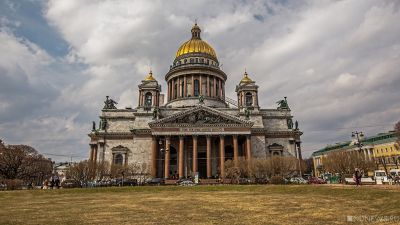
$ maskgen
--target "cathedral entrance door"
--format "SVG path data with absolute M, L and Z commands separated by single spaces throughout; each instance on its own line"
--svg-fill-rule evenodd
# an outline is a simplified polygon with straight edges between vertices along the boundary
M 198 167 L 199 177 L 202 178 L 206 178 L 207 174 L 206 175 L 207 169 L 207 163 L 206 152 L 199 152 L 198 155 Z

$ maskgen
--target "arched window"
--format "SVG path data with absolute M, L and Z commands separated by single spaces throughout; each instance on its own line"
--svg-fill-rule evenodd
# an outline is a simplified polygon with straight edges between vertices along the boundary
M 145 95 L 145 106 L 151 106 L 152 104 L 152 96 L 151 92 L 147 92 Z
M 117 154 L 116 156 L 115 154 L 114 163 L 116 165 L 122 165 L 123 163 L 123 155 L 121 154 Z
M 184 81 L 182 81 L 181 84 L 181 96 L 184 97 L 185 97 L 184 94 Z
M 245 100 L 246 106 L 252 106 L 253 104 L 253 98 L 251 93 L 249 92 L 247 92 L 245 96 Z
M 220 96 L 219 89 L 220 91 L 219 86 L 219 82 L 220 81 L 216 80 L 216 95 L 217 97 Z
M 194 80 L 194 96 L 199 96 L 199 80 L 195 79 L 197 80 Z

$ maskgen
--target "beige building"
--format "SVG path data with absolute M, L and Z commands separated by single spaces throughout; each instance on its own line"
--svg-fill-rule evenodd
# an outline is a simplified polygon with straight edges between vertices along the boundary
M 150 168 L 150 172 L 153 177 L 169 178 L 174 177 L 187 177 L 197 173 L 201 178 L 224 177 L 224 167 L 225 161 L 230 159 L 237 163 L 239 157 L 243 157 L 249 160 L 253 158 L 264 158 L 272 155 L 293 156 L 301 158 L 300 137 L 302 133 L 298 128 L 298 122 L 294 123 L 286 98 L 278 102 L 279 106 L 275 109 L 263 109 L 259 106 L 258 87 L 246 72 L 236 86 L 237 100 L 231 99 L 225 96 L 225 85 L 229 76 L 222 71 L 215 51 L 209 44 L 200 38 L 200 27 L 196 24 L 191 28 L 192 38 L 181 45 L 176 54 L 172 64 L 165 76 L 166 86 L 166 94 L 162 94 L 161 85 L 153 76 L 151 71 L 138 86 L 138 106 L 134 108 L 116 109 L 114 101 L 107 97 L 105 104 L 100 116 L 100 124 L 98 128 L 93 123 L 93 131 L 89 134 L 90 140 L 90 160 L 97 161 L 107 161 L 113 164 L 146 163 Z

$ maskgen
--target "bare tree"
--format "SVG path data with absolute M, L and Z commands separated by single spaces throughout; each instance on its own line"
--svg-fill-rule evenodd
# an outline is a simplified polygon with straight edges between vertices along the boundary
M 130 163 L 127 167 L 127 171 L 131 178 L 137 179 L 138 183 L 139 184 L 143 184 L 146 180 L 150 178 L 150 172 L 149 174 L 150 169 L 149 165 L 145 163 Z
M 338 152 L 334 152 L 327 154 L 327 156 L 323 158 L 323 164 L 326 172 L 337 173 L 339 174 L 341 178 L 343 183 L 345 182 L 345 176 L 354 173 L 355 169 L 358 169 L 366 172 L 374 168 L 374 162 L 371 160 L 365 158 L 362 154 L 357 151 L 352 151 L 348 152 L 344 151 L 340 151 Z
M 23 181 L 28 184 L 34 183 L 38 184 L 46 177 L 50 175 L 52 171 L 52 162 L 41 155 L 33 148 L 29 146 L 25 145 L 9 145 L 7 146 L 2 143 L 0 145 L 0 177 L 7 180 L 11 180 L 18 179 Z
M 95 176 L 95 166 L 93 162 L 90 162 L 86 160 L 75 164 L 71 165 L 68 171 L 67 172 L 67 177 L 74 180 L 74 181 L 82 187 L 87 186 L 88 182 L 93 180 Z
M 241 171 L 239 166 L 235 166 L 234 162 L 231 160 L 227 160 L 225 163 L 225 175 L 227 179 L 230 179 L 232 184 L 236 183 L 237 185 L 239 182 L 239 180 L 241 176 Z

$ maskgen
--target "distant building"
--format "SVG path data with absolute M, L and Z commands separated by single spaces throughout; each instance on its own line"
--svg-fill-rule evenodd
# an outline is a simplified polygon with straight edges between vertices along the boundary
M 377 169 L 384 169 L 384 166 L 387 166 L 387 170 L 400 168 L 400 149 L 399 145 L 397 141 L 396 133 L 392 131 L 387 133 L 380 133 L 374 136 L 368 137 L 361 139 L 362 146 L 361 147 L 361 154 L 363 154 L 365 158 L 375 161 L 377 165 Z M 360 151 L 360 147 L 356 144 L 356 140 L 352 140 L 341 143 L 338 143 L 334 145 L 330 145 L 313 153 L 312 155 L 314 166 L 314 171 L 316 176 L 320 176 L 323 169 L 323 162 L 329 153 L 337 151 Z

